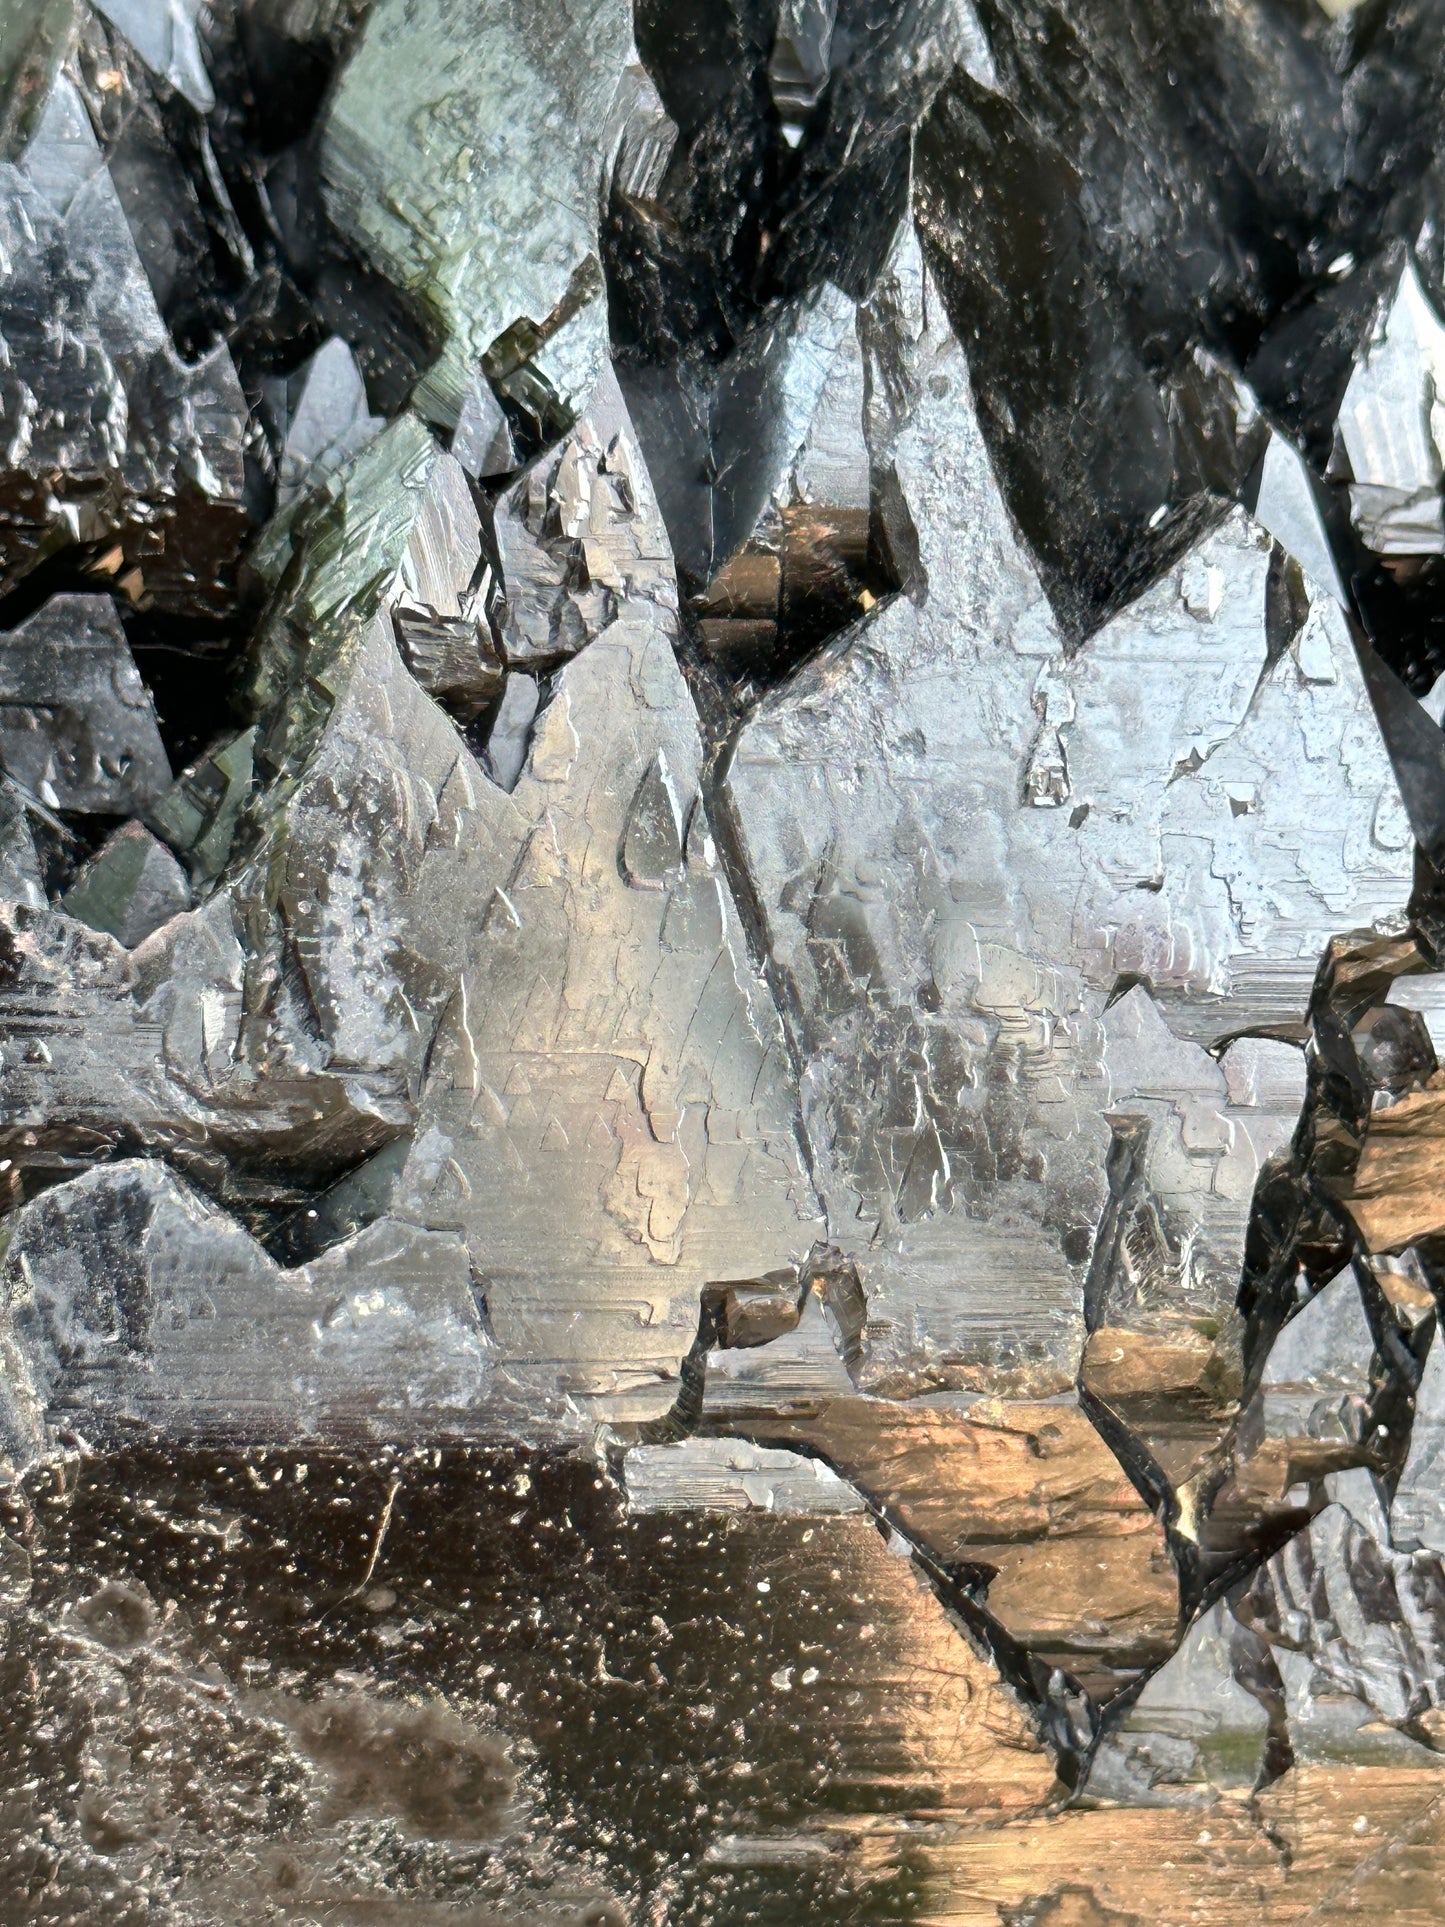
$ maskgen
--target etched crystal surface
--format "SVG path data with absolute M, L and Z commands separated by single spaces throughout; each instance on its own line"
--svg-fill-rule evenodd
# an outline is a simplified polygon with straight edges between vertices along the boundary
M 1437 1 L 631 0 L 19 0 L 0 11 L 0 1502 L 0 1918 L 7 1927 L 734 1927 L 1176 1927 L 1441 1916 L 1445 1730 L 1445 415 L 1445 12 Z

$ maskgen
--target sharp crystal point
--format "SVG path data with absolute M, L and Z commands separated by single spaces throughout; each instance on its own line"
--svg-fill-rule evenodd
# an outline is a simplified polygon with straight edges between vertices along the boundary
M 318 349 L 301 378 L 299 395 L 288 425 L 278 481 L 277 507 L 283 508 L 347 461 L 378 433 L 385 424 L 369 413 L 363 378 L 348 344 L 335 337 Z
M 1266 450 L 1256 497 L 1250 513 L 1290 554 L 1308 578 L 1348 608 L 1348 600 L 1339 567 L 1321 516 L 1320 489 L 1299 454 L 1280 435 L 1272 433 Z

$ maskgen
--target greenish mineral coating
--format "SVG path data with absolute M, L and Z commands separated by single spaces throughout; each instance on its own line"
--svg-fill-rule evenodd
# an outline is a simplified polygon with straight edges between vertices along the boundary
M 335 707 L 349 683 L 362 638 L 402 566 L 426 497 L 439 447 L 423 422 L 410 412 L 395 419 L 379 436 L 272 525 L 264 551 L 253 553 L 251 567 L 274 590 L 253 647 L 244 700 L 256 724 L 249 733 L 260 783 L 226 841 L 233 866 L 255 859 L 252 896 L 269 914 L 288 842 L 287 809 Z
M 77 22 L 76 0 L 4 0 L 0 5 L 0 160 L 14 161 L 22 153 L 39 121 L 56 74 L 70 44 Z
M 332 103 L 323 136 L 322 167 L 330 216 L 377 268 L 427 303 L 446 333 L 442 353 L 417 390 L 416 404 L 442 427 L 454 427 L 471 377 L 500 336 L 528 322 L 541 338 L 529 363 L 574 415 L 596 382 L 606 355 L 606 313 L 594 261 L 604 125 L 630 48 L 630 10 L 620 0 L 378 0 Z M 594 291 L 578 313 L 568 314 L 579 285 Z
M 256 729 L 252 727 L 217 747 L 186 771 L 153 809 L 149 823 L 177 851 L 183 854 L 196 880 L 209 882 L 219 877 L 227 862 L 243 808 L 253 785 Z
M 438 448 L 424 424 L 411 413 L 399 417 L 344 468 L 325 478 L 321 487 L 269 530 L 265 549 L 252 555 L 252 569 L 275 588 L 271 609 L 258 635 L 249 680 L 250 707 L 261 723 L 260 759 L 266 770 L 282 775 L 300 770 L 333 705 L 341 663 L 402 563 Z

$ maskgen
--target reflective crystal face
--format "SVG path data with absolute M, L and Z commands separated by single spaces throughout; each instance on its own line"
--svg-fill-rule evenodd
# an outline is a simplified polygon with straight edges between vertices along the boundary
M 1432 0 L 1061 7 L 1055 0 L 730 0 L 22 1 L 0 17 L 0 1240 L 0 1918 L 50 1927 L 423 1924 L 1166 1923 L 1435 1916 L 1445 1715 L 1445 1192 L 1445 816 L 1440 13 Z

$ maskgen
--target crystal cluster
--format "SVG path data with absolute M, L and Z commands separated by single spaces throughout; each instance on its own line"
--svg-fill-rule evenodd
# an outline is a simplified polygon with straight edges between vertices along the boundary
M 1445 732 L 1445 12 L 1437 0 L 896 0 L 16 0 L 0 13 L 0 1210 L 0 1919 L 42 1927 L 744 1927 L 781 1922 L 1045 1927 L 1438 1918 L 1445 1840 Z

